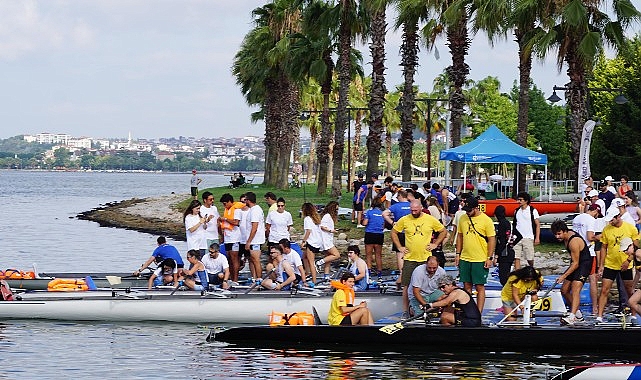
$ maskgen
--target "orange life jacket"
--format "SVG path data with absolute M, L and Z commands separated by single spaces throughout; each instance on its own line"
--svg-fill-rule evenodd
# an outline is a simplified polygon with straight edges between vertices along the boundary
M 223 214 L 223 218 L 233 220 L 234 218 L 234 213 L 236 209 L 240 209 L 245 206 L 245 204 L 241 202 L 234 202 L 230 208 L 224 208 Z M 221 229 L 225 229 L 232 230 L 234 226 L 228 222 L 224 221 L 221 221 Z
M 354 305 L 355 299 L 355 293 L 352 287 L 350 287 L 347 285 L 341 282 L 336 280 L 332 280 L 330 283 L 331 286 L 337 289 L 340 289 L 344 291 L 346 295 L 346 303 L 349 305 Z M 349 315 L 349 313 L 343 313 L 342 312 L 343 316 Z

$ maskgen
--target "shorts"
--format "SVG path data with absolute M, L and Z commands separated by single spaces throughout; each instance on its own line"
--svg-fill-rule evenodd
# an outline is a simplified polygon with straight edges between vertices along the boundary
M 405 244 L 405 234 L 403 233 L 398 233 L 398 238 L 401 245 L 402 246 L 406 245 Z M 399 252 L 399 248 L 394 244 L 392 244 L 392 252 Z
M 474 285 L 485 285 L 487 281 L 487 277 L 489 269 L 484 267 L 485 262 L 471 262 L 464 260 L 459 260 L 459 278 L 461 282 L 466 283 L 471 283 Z
M 534 261 L 534 239 L 524 238 L 514 246 L 515 255 L 515 259 L 525 260 L 530 261 Z
M 192 187 L 190 188 L 191 190 L 191 195 L 193 196 L 197 196 L 198 194 L 198 187 Z
M 350 326 L 352 325 L 351 316 L 349 315 L 345 316 L 344 316 L 340 324 L 342 326 Z
M 383 245 L 384 241 L 384 234 L 379 233 L 365 232 L 364 238 L 364 242 L 366 245 L 369 244 Z
M 259 244 L 250 244 L 250 251 L 260 251 L 261 247 L 261 245 Z
M 219 276 L 219 273 L 215 274 L 208 273 L 208 278 L 209 284 L 214 285 L 218 285 L 222 284 L 223 280 L 223 278 Z
M 425 261 L 421 262 L 412 261 L 404 260 L 403 263 L 403 268 L 401 274 L 401 285 L 405 287 L 409 286 L 414 269 L 420 265 L 425 263 Z
M 202 291 L 207 290 L 209 289 L 205 289 L 205 287 L 201 284 L 195 284 L 194 289 L 192 290 L 197 291 Z
M 438 289 L 433 292 L 429 294 L 422 291 L 420 292 L 426 302 L 429 303 L 436 302 L 444 293 Z M 415 315 L 421 314 L 423 311 L 420 306 L 420 304 L 416 298 L 410 298 L 409 301 Z M 409 289 L 408 292 L 412 292 Z
M 306 249 L 307 249 L 313 253 L 315 254 L 320 252 L 320 248 L 319 247 L 315 247 L 309 244 L 306 244 Z
M 579 281 L 584 284 L 587 280 L 592 270 L 595 259 L 590 261 L 579 262 L 579 267 L 566 277 L 566 280 L 571 281 Z
M 240 243 L 236 242 L 234 243 L 225 243 L 224 245 L 225 247 L 225 251 L 228 252 L 233 251 L 238 252 L 240 247 Z
M 239 243 L 239 257 L 246 257 L 246 258 L 250 257 L 250 252 L 245 248 L 245 244 L 243 243 Z
M 605 267 L 604 269 L 602 278 L 604 279 L 608 279 L 612 281 L 616 281 L 616 277 L 620 272 L 621 278 L 622 280 L 627 281 L 633 280 L 633 276 L 632 269 L 628 269 L 624 271 L 619 270 L 615 270 L 610 268 Z
M 509 301 L 502 301 L 502 303 L 503 307 L 513 309 L 517 307 L 518 306 L 515 301 L 511 300 Z
M 354 211 L 363 211 L 363 202 L 358 203 L 354 201 L 353 203 L 353 207 Z

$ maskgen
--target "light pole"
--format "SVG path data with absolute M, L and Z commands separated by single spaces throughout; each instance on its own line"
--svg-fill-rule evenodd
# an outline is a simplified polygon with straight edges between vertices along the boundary
M 588 91 L 593 92 L 619 92 L 619 94 L 615 97 L 614 102 L 620 105 L 626 104 L 628 101 L 623 94 L 622 88 L 604 88 L 601 87 L 597 88 L 588 88 Z M 565 86 L 558 86 L 554 85 L 553 88 L 553 94 L 546 99 L 552 103 L 555 103 L 562 100 L 556 93 L 556 91 L 567 91 L 569 87 Z
M 432 143 L 431 128 L 431 110 L 432 102 L 445 101 L 449 101 L 449 99 L 435 98 L 418 98 L 414 101 L 421 101 L 427 103 L 427 115 L 426 138 L 426 144 L 427 166 L 427 174 L 426 179 L 429 181 L 431 178 L 431 147 Z

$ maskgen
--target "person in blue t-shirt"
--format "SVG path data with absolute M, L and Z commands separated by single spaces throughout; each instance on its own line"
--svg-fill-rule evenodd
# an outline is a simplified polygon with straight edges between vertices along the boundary
M 137 276 L 146 268 L 154 262 L 159 263 L 168 258 L 172 259 L 176 262 L 179 273 L 184 267 L 184 263 L 177 249 L 173 246 L 167 243 L 165 236 L 159 236 L 157 240 L 158 247 L 154 250 L 151 257 L 137 270 L 133 272 L 133 275 Z
M 365 227 L 365 235 L 364 239 L 366 252 L 366 260 L 368 268 L 371 268 L 372 260 L 372 253 L 374 253 L 379 278 L 382 274 L 382 247 L 384 240 L 384 225 L 385 221 L 383 217 L 382 202 L 380 197 L 377 197 L 372 200 L 371 208 L 364 213 L 362 223 Z
M 355 194 L 353 198 L 353 207 L 355 211 L 355 222 L 358 226 L 361 222 L 361 216 L 363 212 L 364 208 L 364 200 L 372 187 L 374 183 L 373 181 L 369 180 L 358 189 Z
M 383 216 L 386 222 L 392 225 L 396 223 L 402 217 L 410 214 L 410 203 L 408 199 L 408 191 L 404 189 L 400 189 L 397 193 L 398 202 L 392 205 L 387 210 L 383 211 Z M 399 270 L 402 270 L 403 262 L 403 254 L 399 252 L 399 248 L 392 242 L 392 251 L 397 253 L 397 265 Z M 405 243 L 405 236 L 404 232 L 399 232 L 398 237 L 402 247 Z

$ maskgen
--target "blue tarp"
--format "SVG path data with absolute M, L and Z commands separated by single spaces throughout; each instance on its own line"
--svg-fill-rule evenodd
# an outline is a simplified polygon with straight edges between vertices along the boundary
M 547 155 L 527 149 L 517 144 L 511 140 L 504 134 L 494 124 L 472 141 L 464 145 L 441 151 L 439 157 L 440 160 L 456 161 L 467 163 L 513 163 L 522 164 L 547 165 Z

